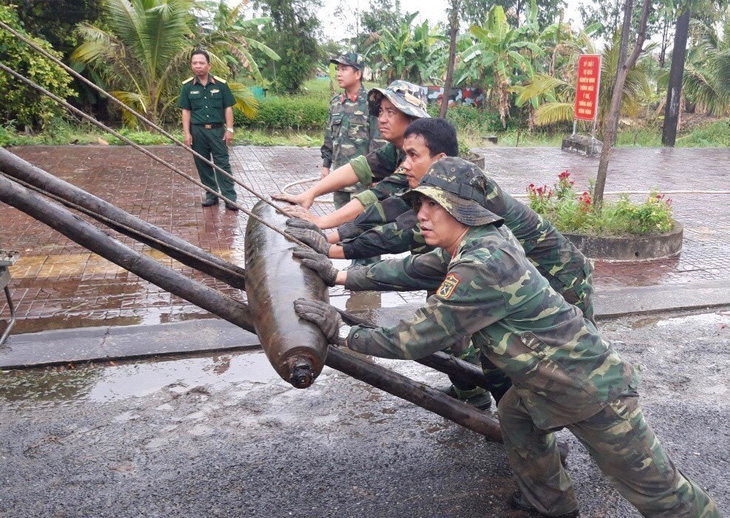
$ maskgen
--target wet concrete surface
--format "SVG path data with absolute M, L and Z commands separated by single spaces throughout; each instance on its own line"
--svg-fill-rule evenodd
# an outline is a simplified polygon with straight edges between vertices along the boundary
M 208 313 L 109 263 L 14 209 L 0 203 L 0 247 L 21 251 L 20 259 L 11 269 L 10 293 L 17 307 L 18 321 L 12 333 L 17 334 L 67 328 L 168 323 L 211 317 Z M 215 254 L 243 267 L 243 237 L 247 215 L 224 210 L 223 204 L 210 208 L 200 208 L 201 190 L 135 150 L 123 147 L 76 146 L 54 147 L 13 148 L 19 156 L 88 191 Z M 680 194 L 671 196 L 676 216 L 685 226 L 684 248 L 679 257 L 647 263 L 618 264 L 601 262 L 596 264 L 595 281 L 599 293 L 631 287 L 672 287 L 714 283 L 726 292 L 730 282 L 730 264 L 728 195 Z M 621 148 L 614 150 L 608 173 L 606 191 L 625 190 L 727 190 L 730 153 L 727 149 L 637 149 Z M 560 171 L 569 170 L 576 181 L 576 189 L 585 189 L 597 170 L 597 159 L 577 156 L 551 148 L 517 148 L 493 147 L 483 149 L 487 159 L 487 169 L 507 192 L 522 194 L 530 183 L 554 184 Z M 315 175 L 319 169 L 319 150 L 310 148 L 262 147 L 234 147 L 231 156 L 234 171 L 242 181 L 264 194 L 278 192 L 285 184 Z M 200 282 L 242 300 L 246 295 L 122 236 L 122 241 Z M 149 147 L 157 155 L 195 176 L 192 160 L 180 149 L 169 147 Z M 239 201 L 251 208 L 257 199 L 239 186 Z M 0 330 L 10 313 L 4 298 L 0 298 Z M 400 304 L 414 301 L 413 295 L 391 294 L 391 298 Z M 316 205 L 316 211 L 331 211 L 331 205 Z
M 296 390 L 277 378 L 261 352 L 216 352 L 193 357 L 146 362 L 66 363 L 59 367 L 3 372 L 0 387 L 0 471 L 0 516 L 524 516 L 504 503 L 514 489 L 502 448 L 460 427 L 327 368 L 310 390 Z M 685 225 L 685 247 L 680 257 L 647 263 L 596 264 L 597 307 L 609 303 L 632 314 L 636 307 L 651 314 L 600 321 L 600 326 L 626 358 L 643 366 L 642 399 L 648 418 L 682 470 L 710 491 L 726 514 L 730 508 L 727 373 L 730 362 L 727 312 L 721 309 L 690 315 L 654 314 L 677 307 L 727 306 L 730 283 L 727 196 L 672 195 L 677 218 Z M 20 319 L 5 351 L 60 353 L 98 349 L 101 359 L 122 342 L 144 351 L 158 338 L 164 354 L 171 343 L 187 342 L 192 347 L 214 349 L 221 342 L 238 348 L 241 338 L 205 312 L 116 267 L 5 205 L 0 204 L 0 247 L 20 250 L 10 287 Z M 23 158 L 243 267 L 243 231 L 247 217 L 217 207 L 201 209 L 200 191 L 130 149 L 107 147 L 16 149 Z M 727 189 L 728 150 L 617 150 L 611 163 L 607 190 Z M 508 192 L 522 193 L 528 183 L 553 183 L 561 171 L 569 169 L 579 183 L 594 175 L 598 161 L 543 148 L 486 148 L 488 169 Z M 232 150 L 233 170 L 260 191 L 269 193 L 318 171 L 318 149 L 244 147 Z M 561 434 L 573 447 L 570 464 L 585 517 L 638 516 L 606 482 L 571 435 Z M 347 310 L 389 316 L 424 299 L 423 292 L 350 295 L 338 288 L 332 291 L 332 303 Z M 243 294 L 126 239 L 120 240 L 211 287 L 245 301 Z M 445 384 L 445 377 L 410 362 L 381 363 L 434 385 Z M 194 174 L 192 162 L 179 151 L 165 146 L 154 151 Z M 256 198 L 241 191 L 238 199 L 253 207 Z M 0 321 L 8 316 L 7 306 L 0 304 Z M 85 347 L 81 335 L 99 340 Z
M 260 351 L 141 362 L 128 362 L 5 372 L 0 387 L 0 440 L 0 516 L 72 517 L 204 516 L 433 517 L 520 517 L 526 514 L 512 510 L 505 504 L 514 487 L 503 449 L 454 424 L 328 368 L 308 390 L 295 389 L 278 378 Z M 719 311 L 620 318 L 600 325 L 624 357 L 642 368 L 642 403 L 651 425 L 682 471 L 708 490 L 725 514 L 730 508 L 730 433 L 726 427 L 730 419 L 730 312 Z M 607 483 L 585 451 L 569 433 L 561 432 L 572 448 L 568 465 L 581 505 L 582 516 L 598 518 L 639 516 Z M 443 376 L 414 363 L 378 360 L 381 364 L 434 386 L 447 382 Z

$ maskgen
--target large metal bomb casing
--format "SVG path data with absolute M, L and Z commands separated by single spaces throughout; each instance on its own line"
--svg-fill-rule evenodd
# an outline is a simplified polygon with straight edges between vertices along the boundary
M 321 371 L 326 358 L 328 345 L 325 337 L 317 326 L 302 320 L 295 313 L 293 303 L 298 298 L 328 302 L 328 290 L 321 278 L 292 256 L 292 251 L 296 244 L 253 218 L 249 218 L 245 238 L 246 292 L 254 322 L 255 329 L 270 363 L 282 378 L 298 388 L 308 388 Z M 261 201 L 252 209 L 254 214 L 277 229 L 285 230 L 286 217 L 280 214 L 269 204 Z

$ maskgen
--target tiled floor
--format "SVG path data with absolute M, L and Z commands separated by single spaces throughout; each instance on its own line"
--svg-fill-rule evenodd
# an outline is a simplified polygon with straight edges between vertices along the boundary
M 155 323 L 210 317 L 208 313 L 97 256 L 21 212 L 0 202 L 0 248 L 18 250 L 22 256 L 11 269 L 10 290 L 19 318 L 14 333 L 66 327 Z M 135 150 L 123 147 L 72 146 L 15 148 L 13 152 L 37 166 L 104 199 L 133 214 L 238 265 L 243 266 L 243 238 L 247 215 L 224 210 L 222 204 L 209 208 L 200 207 L 201 189 Z M 597 263 L 595 278 L 597 289 L 704 281 L 730 278 L 730 214 L 730 195 L 694 194 L 671 194 L 676 216 L 685 226 L 684 248 L 679 258 L 645 263 Z M 730 189 L 730 151 L 723 149 L 614 149 L 605 190 L 676 190 L 713 191 Z M 508 193 L 523 194 L 528 183 L 554 183 L 560 171 L 569 170 L 579 189 L 588 188 L 588 178 L 594 178 L 598 160 L 567 154 L 553 148 L 514 148 L 494 147 L 483 150 L 487 157 L 487 169 Z M 286 184 L 319 174 L 319 149 L 274 147 L 235 147 L 230 158 L 234 172 L 248 187 L 267 195 L 280 190 Z M 173 268 L 236 298 L 245 298 L 245 294 L 184 266 L 147 247 L 122 236 L 119 240 Z M 385 294 L 367 299 L 339 302 L 343 307 L 383 305 L 388 306 L 414 301 L 414 294 Z M 149 147 L 152 152 L 195 176 L 192 161 L 183 150 L 171 147 Z M 239 185 L 239 202 L 251 208 L 258 199 Z M 3 297 L 0 307 L 0 319 L 7 319 L 9 312 Z M 315 205 L 317 211 L 330 211 L 331 204 Z

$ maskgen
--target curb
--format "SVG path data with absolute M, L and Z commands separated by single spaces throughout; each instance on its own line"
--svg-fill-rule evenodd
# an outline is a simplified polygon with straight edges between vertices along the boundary
M 111 327 L 95 327 L 46 331 L 11 336 L 5 346 L 0 348 L 0 369 L 13 369 L 32 368 L 62 364 L 98 361 L 125 360 L 183 354 L 241 351 L 261 348 L 257 336 L 221 319 L 203 319 L 176 323 Z M 670 286 L 654 286 L 600 290 L 595 297 L 595 310 L 597 321 L 625 316 L 658 313 L 682 310 L 694 310 L 730 306 L 730 281 L 709 282 Z M 413 313 L 420 303 L 370 310 L 367 316 L 381 325 L 392 325 Z

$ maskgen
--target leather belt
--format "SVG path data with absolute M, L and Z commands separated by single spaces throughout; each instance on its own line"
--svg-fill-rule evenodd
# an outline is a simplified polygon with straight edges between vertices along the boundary
M 206 129 L 214 129 L 223 127 L 223 124 L 221 123 L 214 123 L 210 124 L 206 124 L 200 125 Z

